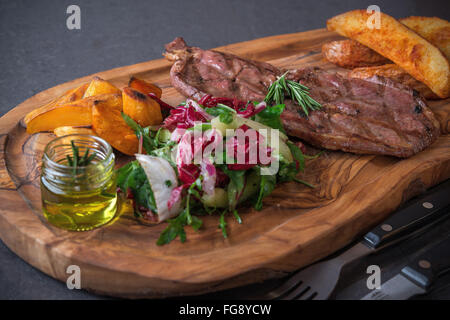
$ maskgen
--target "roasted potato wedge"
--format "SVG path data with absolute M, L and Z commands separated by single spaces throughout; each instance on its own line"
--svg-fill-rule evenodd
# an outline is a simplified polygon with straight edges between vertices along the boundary
M 122 110 L 122 94 L 105 94 L 82 99 L 69 103 L 48 105 L 43 108 L 39 108 L 39 111 L 29 116 L 27 115 L 28 118 L 25 122 L 27 126 L 27 132 L 31 134 L 44 131 L 52 131 L 56 128 L 64 126 L 84 126 L 92 124 L 91 113 L 92 115 L 92 105 L 101 101 L 109 107 L 113 109 Z
M 378 66 L 386 64 L 390 64 L 389 60 L 371 49 L 354 40 L 347 40 L 333 41 L 323 45 L 322 50 L 323 56 L 329 61 L 339 66 L 346 68 L 351 68 Z M 446 56 L 450 60 L 450 23 L 445 20 L 434 17 L 410 17 L 398 20 L 441 50 Z
M 116 87 L 107 81 L 102 79 L 99 77 L 94 77 L 92 81 L 90 83 L 84 95 L 84 99 L 85 98 L 102 94 L 108 94 L 121 93 L 121 90 Z
M 59 137 L 71 134 L 82 134 L 95 135 L 94 131 L 92 130 L 92 126 L 63 126 L 54 129 L 54 134 Z
M 145 94 L 151 93 L 155 94 L 158 98 L 161 98 L 162 94 L 162 89 L 155 85 L 151 83 L 141 79 L 132 76 L 129 81 L 128 86 Z
M 123 119 L 120 110 L 116 108 L 111 108 L 108 104 L 103 101 L 99 101 L 92 106 L 92 124 L 94 132 L 109 143 L 116 149 L 125 154 L 129 155 L 133 155 L 138 152 L 138 140 L 134 132 L 126 123 Z
M 380 21 L 382 25 L 378 28 L 368 29 L 367 22 L 371 15 L 364 10 L 355 10 L 333 17 L 327 21 L 327 25 L 328 29 L 355 40 L 365 45 L 394 62 L 410 74 L 416 79 L 424 83 L 435 93 L 442 98 L 450 97 L 450 68 L 449 63 L 441 51 L 426 40 L 398 21 L 387 14 L 381 13 Z
M 390 62 L 389 60 L 366 46 L 354 40 L 342 40 L 340 41 L 334 41 L 326 43 L 322 46 L 322 54 L 327 60 L 335 64 L 344 68 L 348 68 L 365 67 L 382 65 Z
M 437 47 L 444 53 L 448 60 L 450 60 L 450 22 L 436 17 L 424 17 L 413 16 L 405 18 L 399 20 L 400 22 L 408 27 Z
M 408 73 L 398 66 L 394 64 L 387 64 L 380 66 L 366 67 L 356 68 L 352 70 L 349 74 L 351 77 L 363 79 L 370 78 L 374 76 L 380 76 L 388 78 L 401 83 L 408 86 L 417 91 L 424 97 L 428 99 L 438 99 L 439 97 L 430 90 L 426 85 L 419 81 L 415 79 Z
M 158 103 L 145 94 L 139 91 L 129 87 L 125 87 L 123 90 L 123 112 L 129 116 L 143 127 L 146 127 L 150 125 L 156 125 L 162 123 L 162 116 L 160 107 Z

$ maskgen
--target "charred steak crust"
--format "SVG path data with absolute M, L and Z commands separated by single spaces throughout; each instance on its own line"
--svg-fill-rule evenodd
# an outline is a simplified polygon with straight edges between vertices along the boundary
M 289 100 L 285 101 L 286 107 L 281 117 L 287 133 L 314 145 L 333 150 L 340 150 L 361 154 L 389 155 L 399 157 L 408 157 L 424 149 L 436 140 L 439 134 L 439 124 L 421 96 L 417 92 L 406 86 L 386 78 L 376 76 L 366 79 L 360 79 L 327 72 L 318 68 L 306 68 L 289 71 L 288 78 L 302 83 L 309 87 L 311 96 L 323 105 L 320 110 L 311 112 L 306 118 L 298 105 Z M 230 54 L 187 46 L 182 38 L 177 38 L 166 46 L 165 56 L 170 60 L 175 61 L 171 69 L 171 79 L 173 86 L 185 96 L 199 101 L 206 93 L 217 97 L 237 98 L 244 101 L 253 100 L 259 101 L 263 100 L 270 85 L 282 72 L 270 64 L 248 60 Z
M 205 94 L 210 94 L 217 97 L 233 97 L 244 101 L 251 100 L 259 101 L 264 99 L 267 89 L 280 73 L 278 69 L 267 63 L 254 61 L 241 58 L 232 54 L 224 53 L 212 50 L 203 50 L 199 48 L 187 46 L 182 38 L 177 38 L 166 46 L 166 50 L 164 54 L 169 60 L 175 61 L 170 72 L 172 84 L 179 92 L 188 97 L 198 100 L 202 98 Z
M 439 125 L 432 112 L 427 106 L 424 99 L 418 95 L 410 88 L 386 78 L 376 76 L 366 79 L 348 78 L 335 73 L 330 73 L 318 68 L 307 68 L 289 71 L 288 78 L 302 83 L 310 88 L 311 96 L 323 105 L 321 110 L 312 112 L 308 118 L 302 117 L 299 112 L 300 108 L 291 102 L 287 104 L 282 116 L 283 123 L 288 134 L 299 137 L 312 144 L 332 150 L 340 150 L 362 154 L 371 154 L 390 155 L 398 157 L 409 157 L 424 149 L 436 140 L 440 132 Z

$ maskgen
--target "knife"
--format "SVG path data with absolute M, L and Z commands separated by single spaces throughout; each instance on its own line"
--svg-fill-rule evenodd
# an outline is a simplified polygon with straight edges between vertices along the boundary
M 344 266 L 365 256 L 371 254 L 405 239 L 422 232 L 449 216 L 450 196 L 449 198 L 450 183 L 450 179 L 428 190 L 425 195 L 409 202 L 402 208 L 397 211 L 365 235 L 363 240 L 354 245 L 337 256 L 333 258 L 316 263 L 298 272 L 289 278 L 284 284 L 264 295 L 264 298 L 271 299 L 287 299 L 295 297 L 299 299 L 299 292 L 308 287 L 308 295 L 314 296 L 314 299 L 327 299 L 334 289 L 339 279 L 341 271 Z
M 360 300 L 405 300 L 413 296 L 426 293 L 432 285 L 435 278 L 450 270 L 450 234 L 448 234 L 445 239 L 437 244 L 415 259 L 401 270 L 401 272 L 383 284 L 380 289 L 375 289 Z

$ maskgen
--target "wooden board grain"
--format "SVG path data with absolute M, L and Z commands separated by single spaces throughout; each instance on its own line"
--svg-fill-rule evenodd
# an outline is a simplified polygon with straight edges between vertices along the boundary
M 188 230 L 186 244 L 175 241 L 161 248 L 154 243 L 165 225 L 145 226 L 136 221 L 130 211 L 123 208 L 111 224 L 89 232 L 69 232 L 50 226 L 42 216 L 39 190 L 40 160 L 44 146 L 53 136 L 47 132 L 28 136 L 20 120 L 27 112 L 48 102 L 65 91 L 91 79 L 94 74 L 46 90 L 25 101 L 0 119 L 0 236 L 7 246 L 29 263 L 55 278 L 65 281 L 69 275 L 65 272 L 69 265 L 79 265 L 82 273 L 81 287 L 102 294 L 125 297 L 159 297 L 196 294 L 229 288 L 283 275 L 318 260 L 344 246 L 379 222 L 402 203 L 432 186 L 450 177 L 450 140 L 449 131 L 450 99 L 430 102 L 440 122 L 444 134 L 428 149 L 408 159 L 400 160 L 388 157 L 360 156 L 347 153 L 326 151 L 320 158 L 307 162 L 307 168 L 302 178 L 318 186 L 312 189 L 293 183 L 281 184 L 267 200 L 262 211 L 256 212 L 250 208 L 241 210 L 244 222 L 241 226 L 229 217 L 229 239 L 224 239 L 217 227 L 217 217 L 205 217 L 203 227 L 198 233 Z M 342 38 L 333 33 L 320 29 L 307 32 L 276 36 L 229 45 L 218 49 L 253 59 L 269 62 L 279 67 L 294 68 L 309 65 L 317 65 L 327 69 L 339 69 L 321 59 L 320 50 L 322 43 Z M 131 74 L 154 82 L 163 88 L 163 100 L 173 105 L 184 99 L 170 84 L 169 76 L 170 62 L 160 59 L 95 74 L 120 87 L 125 86 Z M 120 158 L 121 164 L 128 159 Z

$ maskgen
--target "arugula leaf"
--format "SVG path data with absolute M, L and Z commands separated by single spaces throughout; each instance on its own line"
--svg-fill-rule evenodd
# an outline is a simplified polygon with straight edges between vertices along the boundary
M 307 182 L 297 178 L 294 178 L 293 181 L 303 184 L 311 188 L 315 188 L 317 187 Z
M 196 125 L 190 128 L 186 129 L 187 131 L 191 131 L 200 130 L 201 132 L 206 131 L 212 128 L 212 125 L 209 123 L 203 123 Z
M 233 215 L 234 215 L 236 219 L 239 224 L 242 224 L 242 220 L 237 211 L 238 210 L 233 210 Z
M 269 105 L 264 109 L 262 111 L 255 115 L 255 121 L 256 121 L 271 128 L 280 130 L 284 133 L 286 133 L 285 131 L 282 123 L 280 117 L 281 114 L 285 108 L 285 104 L 277 104 L 279 105 L 269 106 Z
M 233 120 L 233 114 L 229 112 L 228 113 L 224 113 L 220 114 L 219 119 L 222 123 L 226 124 L 230 124 Z
M 230 181 L 227 188 L 229 207 L 230 210 L 234 210 L 236 208 L 239 196 L 242 192 L 244 188 L 245 184 L 245 176 L 246 170 L 229 170 L 226 165 L 222 165 L 221 168 L 224 173 L 230 178 Z
M 298 160 L 299 170 L 299 171 L 303 171 L 305 166 L 305 159 L 303 153 L 300 148 L 291 142 L 287 140 L 287 144 L 290 150 L 293 157 L 297 162 Z
M 172 148 L 176 143 L 173 141 L 169 142 L 164 147 L 152 150 L 149 154 L 150 155 L 162 158 L 168 161 L 174 169 L 176 169 L 176 163 L 173 161 L 171 156 Z M 176 174 L 179 171 L 175 170 Z
M 117 184 L 120 189 L 125 193 L 130 189 L 135 201 L 138 206 L 142 206 L 156 213 L 157 211 L 156 204 L 152 190 L 149 182 L 145 172 L 140 165 L 137 160 L 135 160 L 122 167 L 116 171 L 117 177 Z
M 192 216 L 192 218 L 191 227 L 196 231 L 198 231 L 202 225 L 203 223 L 201 219 L 200 219 L 196 216 Z
M 256 202 L 254 205 L 255 210 L 261 210 L 262 208 L 262 204 L 263 198 L 269 195 L 274 189 L 276 185 L 276 176 L 274 175 L 261 175 L 260 188 L 259 194 Z
M 138 164 L 137 160 L 130 162 L 120 168 L 116 170 L 117 182 L 117 186 L 124 192 L 126 192 L 128 188 L 128 181 L 131 173 L 135 168 L 136 164 L 137 166 Z
M 191 207 L 191 195 L 199 196 L 198 190 L 195 189 L 201 187 L 201 181 L 199 177 L 196 181 L 189 186 L 186 198 L 186 206 L 179 216 L 174 219 L 168 219 L 168 226 L 161 234 L 157 241 L 157 245 L 162 245 L 167 244 L 179 236 L 181 242 L 185 242 L 186 238 L 184 227 L 190 225 L 196 232 L 200 229 L 203 223 L 201 219 L 196 216 L 191 215 L 190 211 Z
M 158 131 L 151 131 L 149 127 L 142 127 L 129 116 L 122 112 L 122 117 L 127 124 L 133 129 L 138 139 L 142 139 L 142 146 L 148 155 L 154 150 L 161 147 L 165 146 L 168 144 L 174 145 L 170 140 L 170 133 L 167 129 L 163 128 L 158 129 Z
M 221 104 L 217 104 L 217 106 L 210 108 L 205 108 L 205 112 L 206 112 L 211 115 L 216 117 L 219 116 L 219 120 L 223 123 L 228 124 L 232 122 L 233 120 L 234 115 L 236 112 L 235 110 L 225 105 Z
M 323 152 L 321 152 L 314 156 L 310 156 L 304 155 L 299 147 L 292 143 L 293 142 L 288 141 L 287 144 L 293 156 L 296 161 L 290 163 L 286 163 L 280 162 L 280 167 L 278 173 L 281 182 L 288 181 L 295 181 L 301 183 L 315 189 L 315 186 L 305 181 L 296 178 L 296 176 L 299 172 L 304 170 L 305 164 L 305 158 L 309 159 L 313 159 L 318 157 Z
M 178 236 L 180 237 L 180 242 L 184 243 L 186 239 L 186 234 L 184 228 L 185 225 L 187 225 L 186 216 L 186 208 L 179 216 L 174 219 L 167 219 L 168 225 L 160 235 L 157 241 L 157 245 L 161 245 L 168 244 Z
M 231 182 L 233 182 L 236 186 L 238 189 L 242 189 L 244 186 L 244 181 L 243 176 L 245 175 L 246 171 L 247 170 L 229 170 L 227 166 L 225 165 L 221 165 L 220 167 L 225 174 L 230 178 Z
M 228 237 L 226 229 L 227 224 L 225 220 L 225 215 L 226 211 L 223 211 L 219 219 L 219 224 L 218 228 L 222 230 L 223 237 L 226 238 Z
M 312 156 L 308 155 L 304 155 L 304 158 L 310 160 L 318 158 L 318 157 L 324 153 L 323 149 L 322 151 L 321 151 L 315 155 Z
M 278 173 L 279 181 L 282 182 L 292 181 L 295 178 L 299 171 L 298 169 L 295 161 L 290 163 L 282 162 L 280 160 L 280 165 Z

